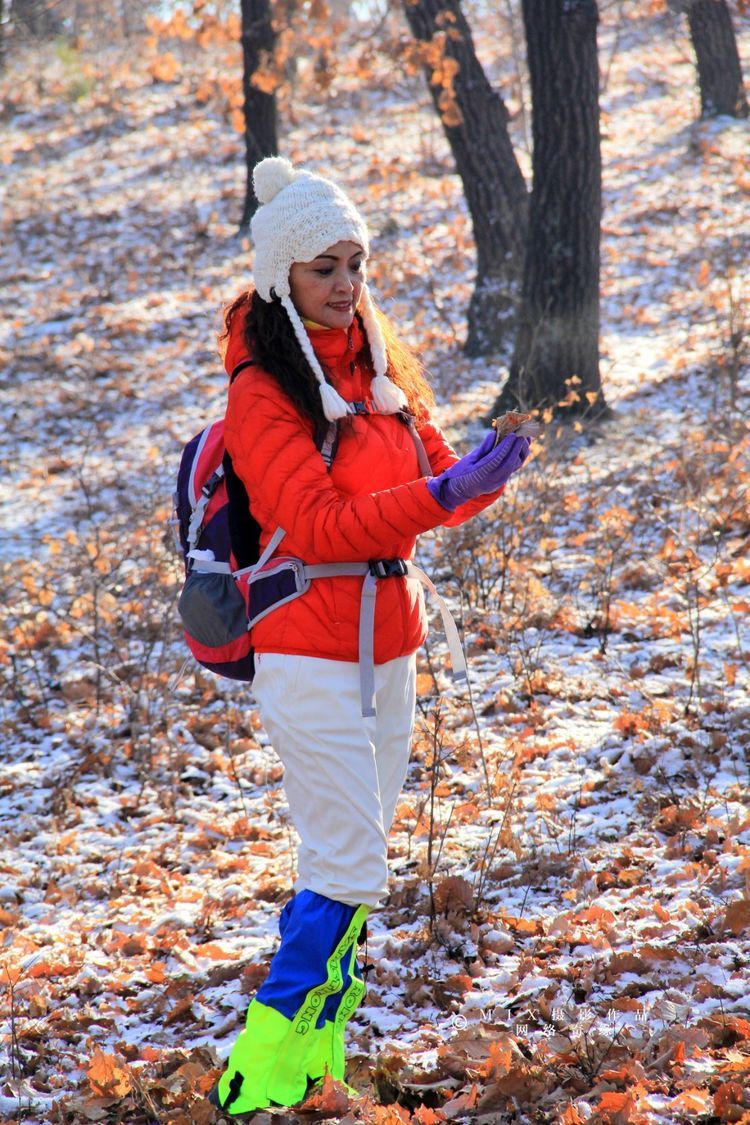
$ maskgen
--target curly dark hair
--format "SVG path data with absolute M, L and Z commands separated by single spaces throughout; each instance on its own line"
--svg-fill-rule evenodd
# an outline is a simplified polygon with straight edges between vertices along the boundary
M 222 343 L 228 339 L 236 315 L 244 316 L 243 335 L 250 355 L 267 372 L 273 376 L 303 416 L 311 419 L 316 427 L 326 425 L 317 380 L 302 350 L 286 311 L 278 300 L 266 302 L 252 289 L 239 295 L 224 311 L 224 328 L 219 338 Z M 418 423 L 428 419 L 435 400 L 418 357 L 398 338 L 390 321 L 381 311 L 375 310 L 384 336 L 388 357 L 388 375 L 406 394 L 410 412 L 414 414 Z M 370 346 L 366 344 L 366 362 L 371 365 Z

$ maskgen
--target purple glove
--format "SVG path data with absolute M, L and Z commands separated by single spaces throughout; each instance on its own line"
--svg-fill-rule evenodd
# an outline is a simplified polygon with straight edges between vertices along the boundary
M 442 506 L 451 511 L 467 501 L 498 490 L 506 484 L 512 473 L 519 469 L 528 456 L 530 445 L 529 439 L 512 434 L 507 436 L 493 449 L 496 433 L 492 430 L 480 445 L 437 476 L 427 481 L 427 487 L 431 494 Z

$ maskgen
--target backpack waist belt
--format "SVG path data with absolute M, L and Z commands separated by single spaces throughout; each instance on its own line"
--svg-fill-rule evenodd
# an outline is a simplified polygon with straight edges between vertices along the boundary
M 467 681 L 467 666 L 456 624 L 444 600 L 425 571 L 409 561 L 399 558 L 366 562 L 307 564 L 294 557 L 271 558 L 286 533 L 278 527 L 257 562 L 253 566 L 234 572 L 227 563 L 199 559 L 191 552 L 191 559 L 200 571 L 228 575 L 257 588 L 254 592 L 247 629 L 281 605 L 305 593 L 313 579 L 351 576 L 364 578 L 362 592 L 359 627 L 359 658 L 362 713 L 364 717 L 376 716 L 374 644 L 375 602 L 378 582 L 396 577 L 417 581 L 432 594 L 438 605 L 448 645 L 454 681 Z M 283 576 L 282 589 L 278 581 L 280 571 Z M 269 588 L 263 591 L 264 580 Z
M 337 563 L 302 565 L 307 579 L 349 576 L 363 576 L 359 629 L 359 659 L 362 712 L 363 717 L 376 716 L 375 696 L 374 651 L 375 600 L 378 582 L 393 577 L 402 577 L 417 581 L 433 595 L 439 608 L 448 645 L 454 681 L 463 681 L 467 679 L 467 667 L 457 627 L 448 607 L 426 572 L 413 563 L 400 559 L 374 560 L 368 563 Z

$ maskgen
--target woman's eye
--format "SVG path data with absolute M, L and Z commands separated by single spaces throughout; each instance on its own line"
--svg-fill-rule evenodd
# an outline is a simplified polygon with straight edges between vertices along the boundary
M 334 267 L 318 267 L 313 270 L 318 276 L 325 277 L 331 276 L 334 272 Z M 350 265 L 349 268 L 351 272 L 357 274 L 362 271 L 363 261 L 359 261 Z

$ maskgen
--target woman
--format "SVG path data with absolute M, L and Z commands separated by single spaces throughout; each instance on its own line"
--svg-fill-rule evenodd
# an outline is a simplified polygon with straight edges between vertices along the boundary
M 226 313 L 225 364 L 231 379 L 224 436 L 234 472 L 245 488 L 264 546 L 283 528 L 283 552 L 312 564 L 349 564 L 350 573 L 316 578 L 304 594 L 275 608 L 252 627 L 257 669 L 253 687 L 262 720 L 285 769 L 284 782 L 292 818 L 300 837 L 296 891 L 280 915 L 281 942 L 211 1100 L 231 1115 L 301 1101 L 311 1079 L 344 1077 L 344 1025 L 365 992 L 355 953 L 368 915 L 387 892 L 387 836 L 407 769 L 415 703 L 415 653 L 427 634 L 421 587 L 405 573 L 419 533 L 439 525 L 460 523 L 491 503 L 528 454 L 529 440 L 511 435 L 495 446 L 494 434 L 460 461 L 430 418 L 431 394 L 415 357 L 397 340 L 386 318 L 373 307 L 364 272 L 370 244 L 365 223 L 349 199 L 328 179 L 295 169 L 283 158 L 269 158 L 255 167 L 254 186 L 260 205 L 252 222 L 255 290 L 238 298 Z M 377 582 L 370 700 L 366 699 L 361 606 L 367 563 Z M 338 448 L 329 467 L 321 454 L 321 437 L 333 424 Z

